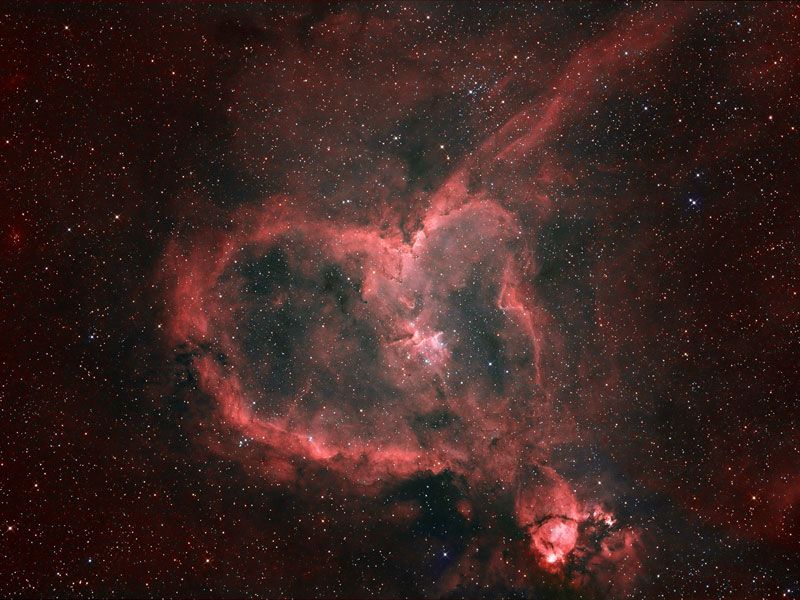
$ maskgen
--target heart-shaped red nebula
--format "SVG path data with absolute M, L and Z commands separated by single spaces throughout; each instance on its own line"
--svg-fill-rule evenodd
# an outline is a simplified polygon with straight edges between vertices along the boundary
M 2 20 L 0 95 L 5 109 L 0 141 L 6 223 L 0 251 L 3 318 L 0 489 L 6 543 L 0 596 L 607 599 L 800 598 L 800 243 L 800 143 L 800 5 L 786 2 L 411 2 L 7 3 Z
M 516 521 L 529 534 L 531 559 L 545 572 L 560 573 L 576 561 L 600 573 L 609 563 L 622 561 L 611 582 L 624 585 L 636 574 L 638 536 L 634 530 L 616 527 L 614 516 L 594 498 L 580 498 L 549 464 L 552 447 L 574 441 L 577 435 L 570 411 L 556 401 L 546 365 L 557 358 L 558 338 L 530 283 L 535 275 L 536 255 L 514 212 L 488 196 L 470 194 L 450 181 L 445 193 L 434 194 L 412 226 L 390 217 L 376 225 L 316 220 L 294 206 L 291 197 L 273 197 L 259 207 L 239 211 L 226 231 L 209 236 L 204 233 L 171 247 L 165 267 L 178 274 L 168 294 L 174 317 L 169 330 L 174 343 L 193 355 L 200 386 L 215 402 L 216 427 L 225 432 L 218 447 L 227 457 L 256 462 L 262 478 L 293 483 L 310 467 L 336 473 L 364 493 L 378 495 L 399 479 L 448 471 L 463 479 L 471 491 L 499 485 L 514 497 Z M 241 451 L 243 443 L 259 448 L 255 453 Z

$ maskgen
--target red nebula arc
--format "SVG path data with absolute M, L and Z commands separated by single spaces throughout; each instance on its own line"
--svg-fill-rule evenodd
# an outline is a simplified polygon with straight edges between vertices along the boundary
M 557 347 L 547 316 L 528 285 L 536 265 L 514 214 L 494 200 L 467 196 L 455 207 L 451 195 L 447 207 L 432 203 L 414 231 L 368 225 L 340 224 L 310 219 L 286 197 L 271 198 L 260 207 L 239 211 L 224 234 L 203 234 L 185 243 L 172 243 L 164 264 L 175 275 L 168 292 L 173 318 L 169 325 L 170 343 L 192 351 L 199 385 L 215 402 L 215 428 L 226 433 L 215 447 L 228 457 L 252 461 L 252 453 L 241 453 L 242 442 L 258 448 L 258 470 L 263 478 L 296 483 L 303 477 L 297 466 L 311 463 L 337 474 L 365 492 L 375 494 L 398 479 L 447 470 L 463 478 L 472 487 L 498 483 L 516 491 L 516 520 L 530 536 L 531 567 L 559 574 L 575 559 L 589 566 L 636 553 L 638 538 L 633 530 L 616 528 L 614 518 L 600 504 L 581 501 L 563 478 L 546 465 L 553 445 L 576 439 L 571 417 L 552 400 L 542 354 Z M 588 551 L 585 541 L 600 529 L 605 544 L 622 544 L 621 550 L 602 546 Z M 629 579 L 637 561 L 628 560 L 624 578 Z
M 198 359 L 197 369 L 203 389 L 218 400 L 222 421 L 246 437 L 263 443 L 285 457 L 302 456 L 321 461 L 365 486 L 385 476 L 406 476 L 414 472 L 453 469 L 478 477 L 490 476 L 513 481 L 515 473 L 498 471 L 490 465 L 475 465 L 477 439 L 507 436 L 544 409 L 546 402 L 539 361 L 542 313 L 522 290 L 520 275 L 525 266 L 516 264 L 515 253 L 519 229 L 512 214 L 495 203 L 478 199 L 446 212 L 431 210 L 424 216 L 423 225 L 406 240 L 400 231 L 383 231 L 373 227 L 339 226 L 304 219 L 297 211 L 284 208 L 280 199 L 272 199 L 254 215 L 251 210 L 239 216 L 236 228 L 209 248 L 199 243 L 186 255 L 174 244 L 167 262 L 181 267 L 170 296 L 176 309 L 170 332 L 175 343 L 212 344 L 218 354 L 206 353 Z M 267 320 L 273 327 L 282 314 L 292 311 L 313 311 L 313 320 L 303 332 L 293 359 L 294 369 L 305 374 L 288 390 L 253 393 L 261 380 L 273 373 L 276 356 L 269 352 L 256 362 L 241 346 L 242 319 L 254 310 L 268 315 Z M 506 351 L 492 362 L 491 350 L 485 353 L 485 381 L 472 382 L 463 372 L 475 368 L 472 343 L 452 322 L 459 301 L 479 303 L 489 301 L 495 346 Z M 416 414 L 455 420 L 466 430 L 459 441 L 421 449 L 414 421 Z M 285 262 L 287 276 L 259 272 L 270 289 L 242 295 L 248 283 L 239 266 L 249 259 L 259 261 L 270 254 Z M 377 378 L 381 393 L 354 379 L 366 374 Z M 509 411 L 508 402 L 517 402 L 526 409 Z
M 163 260 L 169 344 L 190 355 L 199 387 L 214 401 L 211 447 L 230 459 L 242 461 L 266 480 L 302 485 L 308 465 L 334 473 L 365 494 L 378 494 L 395 482 L 421 474 L 454 473 L 472 489 L 498 484 L 512 495 L 516 522 L 526 536 L 530 570 L 560 576 L 581 587 L 589 578 L 620 592 L 631 585 L 639 569 L 640 533 L 619 523 L 606 502 L 570 483 L 550 465 L 555 446 L 580 443 L 573 414 L 557 397 L 560 338 L 532 283 L 536 275 L 536 231 L 553 209 L 546 190 L 561 175 L 550 161 L 528 164 L 529 157 L 557 134 L 567 118 L 579 118 L 599 97 L 591 93 L 597 72 L 619 72 L 625 59 L 620 47 L 635 49 L 642 58 L 669 40 L 661 20 L 647 18 L 623 33 L 617 31 L 581 51 L 566 67 L 550 94 L 513 114 L 431 193 L 409 201 L 403 210 L 381 206 L 378 217 L 323 217 L 306 195 L 276 195 L 231 213 L 223 230 L 206 229 L 171 241 Z M 524 198 L 501 182 L 510 180 L 524 182 Z M 682 9 L 668 15 L 671 26 L 678 27 L 686 15 Z

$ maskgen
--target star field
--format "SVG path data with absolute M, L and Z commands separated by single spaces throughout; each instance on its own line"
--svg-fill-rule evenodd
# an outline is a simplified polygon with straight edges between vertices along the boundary
M 9 4 L 0 11 L 0 187 L 0 331 L 5 342 L 0 349 L 0 594 L 10 597 L 587 598 L 800 598 L 800 392 L 799 205 L 800 7 L 790 3 L 663 3 L 345 2 L 265 4 Z

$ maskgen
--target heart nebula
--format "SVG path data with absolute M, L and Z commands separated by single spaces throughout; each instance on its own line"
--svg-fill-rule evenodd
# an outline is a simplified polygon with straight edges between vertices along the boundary
M 567 576 L 578 585 L 587 573 L 604 579 L 611 562 L 624 563 L 608 585 L 626 585 L 636 572 L 638 537 L 633 529 L 621 528 L 596 498 L 579 499 L 567 481 L 548 465 L 554 446 L 576 442 L 574 418 L 558 399 L 547 365 L 558 360 L 558 338 L 530 283 L 536 275 L 535 252 L 514 211 L 492 199 L 464 194 L 437 194 L 412 220 L 386 215 L 381 223 L 339 223 L 311 218 L 288 197 L 273 197 L 258 207 L 237 211 L 226 232 L 203 232 L 172 243 L 164 261 L 165 268 L 176 275 L 168 289 L 171 340 L 191 362 L 200 387 L 214 404 L 207 416 L 213 423 L 213 447 L 225 456 L 244 462 L 265 479 L 293 484 L 317 470 L 335 474 L 359 493 L 379 496 L 405 478 L 448 472 L 464 483 L 466 498 L 498 489 L 513 499 L 515 520 L 528 537 L 529 561 L 543 572 Z

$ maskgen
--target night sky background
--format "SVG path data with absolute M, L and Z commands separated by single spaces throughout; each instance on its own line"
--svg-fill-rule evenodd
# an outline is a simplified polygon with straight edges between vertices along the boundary
M 779 3 L 408 3 L 155 5 L 7 3 L 0 10 L 0 587 L 2 596 L 213 597 L 800 598 L 800 246 L 800 131 L 800 5 Z

